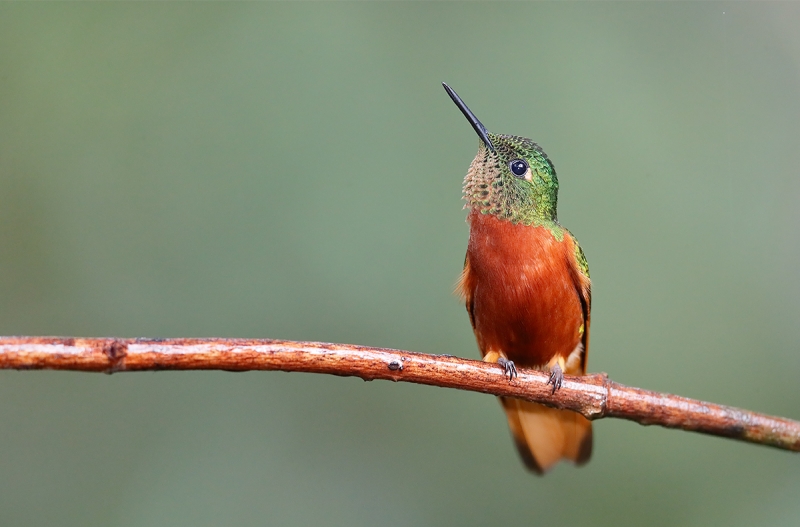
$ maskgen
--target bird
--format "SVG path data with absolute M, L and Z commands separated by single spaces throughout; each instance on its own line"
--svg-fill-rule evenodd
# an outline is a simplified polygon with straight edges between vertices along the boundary
M 445 90 L 467 119 L 479 137 L 479 149 L 464 178 L 463 195 L 469 228 L 469 240 L 463 268 L 455 290 L 463 298 L 483 361 L 498 364 L 511 382 L 517 375 L 517 367 L 531 368 L 549 373 L 548 381 L 554 394 L 561 387 L 564 375 L 582 375 L 586 373 L 591 307 L 591 284 L 587 260 L 575 237 L 557 219 L 558 178 L 553 164 L 540 146 L 527 137 L 490 133 L 451 87 L 442 82 Z M 510 397 L 499 397 L 514 442 L 525 467 L 537 474 L 544 474 L 564 458 L 582 466 L 591 458 L 593 437 L 591 421 L 578 413 Z

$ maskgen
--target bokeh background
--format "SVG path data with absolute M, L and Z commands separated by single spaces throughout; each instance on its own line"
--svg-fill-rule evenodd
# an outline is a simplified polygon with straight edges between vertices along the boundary
M 356 343 L 478 358 L 465 310 L 451 293 L 468 241 L 459 185 L 478 144 L 475 135 L 439 84 L 450 82 L 491 131 L 533 137 L 553 159 L 561 181 L 560 218 L 582 242 L 592 268 L 594 301 L 590 371 L 607 371 L 616 381 L 800 419 L 800 206 L 800 4 L 707 3 L 169 4 L 0 4 L 0 333 L 29 335 L 282 338 Z M 527 474 L 518 460 L 497 402 L 490 396 L 412 385 L 288 373 L 142 373 L 114 375 L 0 371 L 0 524 L 9 526 L 434 525 L 794 526 L 800 524 L 800 456 L 767 448 L 613 420 L 596 422 L 594 459 L 582 469 L 562 464 L 544 479 Z

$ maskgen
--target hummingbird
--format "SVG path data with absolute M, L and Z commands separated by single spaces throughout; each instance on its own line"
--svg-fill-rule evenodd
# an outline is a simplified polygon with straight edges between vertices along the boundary
M 530 139 L 518 136 L 490 133 L 452 88 L 443 82 L 443 87 L 470 123 L 480 139 L 477 155 L 471 163 L 463 183 L 464 208 L 468 210 L 469 238 L 463 270 L 455 290 L 464 301 L 483 360 L 501 366 L 511 382 L 517 374 L 517 366 L 548 372 L 553 393 L 561 387 L 564 374 L 584 375 L 586 371 L 591 307 L 591 285 L 587 260 L 576 239 L 557 219 L 558 182 L 554 166 L 541 147 Z M 564 458 L 581 466 L 590 459 L 592 447 L 592 423 L 576 412 L 551 408 L 537 403 L 501 396 L 501 401 L 513 439 L 525 467 L 538 474 L 543 474 Z

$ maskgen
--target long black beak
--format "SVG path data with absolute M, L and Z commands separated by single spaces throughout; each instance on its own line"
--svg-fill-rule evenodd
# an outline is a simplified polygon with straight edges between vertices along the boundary
M 442 85 L 448 94 L 470 123 L 475 131 L 486 146 L 492 153 L 497 153 L 491 141 L 488 136 L 488 133 L 485 127 L 477 118 L 453 89 L 443 82 Z

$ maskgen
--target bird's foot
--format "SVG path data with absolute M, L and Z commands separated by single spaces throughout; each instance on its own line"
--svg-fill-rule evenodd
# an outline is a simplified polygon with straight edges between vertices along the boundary
M 553 388 L 552 389 L 551 395 L 561 388 L 563 381 L 564 374 L 562 369 L 560 365 L 557 363 L 550 368 L 550 374 L 549 378 L 547 382 L 548 385 L 552 384 Z
M 515 377 L 518 376 L 517 369 L 513 361 L 511 361 L 503 357 L 499 357 L 497 360 L 497 364 L 502 367 L 506 376 L 508 376 L 508 379 L 511 380 Z

